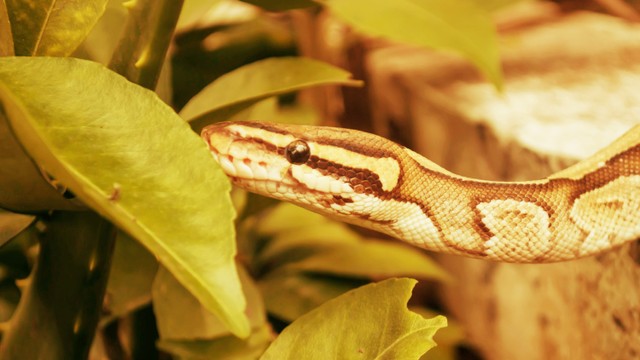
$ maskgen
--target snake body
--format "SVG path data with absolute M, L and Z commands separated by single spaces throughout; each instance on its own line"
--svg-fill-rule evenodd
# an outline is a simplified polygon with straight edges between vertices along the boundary
M 561 261 L 597 254 L 640 237 L 640 126 L 634 128 L 610 145 L 582 162 L 541 180 L 521 182 L 498 182 L 473 179 L 451 173 L 413 151 L 381 137 L 368 133 L 340 128 L 241 122 L 228 122 L 208 126 L 202 132 L 202 136 L 222 168 L 235 184 L 250 191 L 294 203 L 311 210 L 343 221 L 379 231 L 428 250 L 507 262 L 534 263 Z

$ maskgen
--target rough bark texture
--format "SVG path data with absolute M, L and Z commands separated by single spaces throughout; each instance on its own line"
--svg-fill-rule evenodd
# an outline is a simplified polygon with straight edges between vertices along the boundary
M 502 41 L 506 88 L 504 94 L 498 94 L 464 60 L 427 51 L 364 39 L 345 41 L 332 60 L 353 70 L 348 54 L 355 48 L 365 49 L 356 70 L 368 81 L 369 105 L 374 124 L 360 125 L 401 141 L 448 169 L 464 175 L 493 180 L 516 180 L 541 178 L 597 151 L 640 120 L 640 28 L 611 17 L 589 13 L 559 16 L 504 31 Z M 545 265 L 521 265 L 494 263 L 453 256 L 438 256 L 443 265 L 458 279 L 458 285 L 442 288 L 442 297 L 452 313 L 466 328 L 470 341 L 489 359 L 636 359 L 640 357 L 640 257 L 635 243 L 602 255 L 570 262 Z M 321 32 L 329 28 L 335 32 L 335 22 L 324 19 L 316 24 Z M 343 116 L 349 116 L 350 103 L 346 101 Z

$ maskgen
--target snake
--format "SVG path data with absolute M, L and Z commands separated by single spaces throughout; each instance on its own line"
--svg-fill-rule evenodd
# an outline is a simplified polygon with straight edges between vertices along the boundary
M 337 220 L 374 230 L 427 250 L 501 262 L 526 263 L 543 263 L 565 261 L 603 253 L 640 237 L 640 125 L 633 128 L 609 145 L 589 157 L 544 179 L 513 182 L 475 179 L 454 174 L 408 148 L 374 134 L 346 128 L 237 121 L 216 123 L 203 128 L 201 135 L 211 153 L 234 185 L 252 192 L 292 203 Z

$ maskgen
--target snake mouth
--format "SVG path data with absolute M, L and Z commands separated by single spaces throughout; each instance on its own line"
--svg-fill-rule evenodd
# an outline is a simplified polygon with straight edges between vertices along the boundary
M 270 181 L 279 182 L 283 180 L 283 175 L 276 167 L 270 166 L 265 161 L 259 160 L 258 161 L 254 160 L 249 157 L 243 157 L 235 156 L 230 153 L 219 152 L 216 148 L 212 148 L 211 154 L 228 176 L 237 179 L 242 179 L 258 181 Z
M 238 178 L 254 180 L 269 180 L 276 181 L 281 180 L 281 176 L 272 166 L 268 166 L 267 162 L 263 159 L 265 155 L 252 148 L 251 143 L 246 141 L 241 135 L 234 132 L 221 124 L 217 124 L 208 128 L 203 131 L 203 137 L 213 157 L 220 165 L 225 173 L 232 178 Z M 256 158 L 260 158 L 260 160 L 253 160 Z

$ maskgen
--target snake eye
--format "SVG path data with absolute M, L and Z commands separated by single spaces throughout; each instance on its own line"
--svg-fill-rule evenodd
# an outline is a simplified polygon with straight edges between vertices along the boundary
M 299 140 L 295 140 L 287 145 L 285 154 L 288 161 L 293 164 L 303 164 L 309 159 L 310 155 L 310 149 L 308 145 L 305 141 Z

